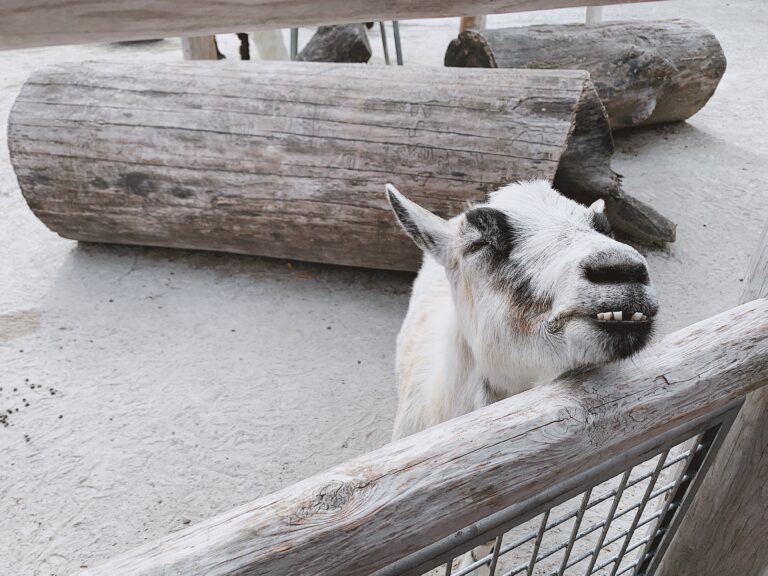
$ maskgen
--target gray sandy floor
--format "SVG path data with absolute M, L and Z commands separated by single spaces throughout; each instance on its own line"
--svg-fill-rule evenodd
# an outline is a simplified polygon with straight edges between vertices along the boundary
M 21 197 L 7 157 L 5 123 L 12 101 L 29 71 L 52 62 L 92 59 L 171 61 L 181 58 L 177 40 L 150 45 L 61 47 L 0 53 L 0 326 L 0 410 L 12 410 L 0 432 L 0 573 L 16 575 L 61 576 L 264 494 L 387 442 L 396 402 L 392 373 L 395 335 L 406 309 L 411 275 L 354 270 L 218 254 L 78 244 L 55 236 L 33 217 Z M 760 0 L 732 2 L 688 0 L 604 9 L 606 18 L 688 17 L 706 24 L 718 35 L 728 58 L 728 71 L 708 106 L 687 123 L 618 134 L 614 168 L 625 175 L 625 189 L 654 205 L 678 223 L 678 241 L 667 250 L 647 253 L 662 303 L 662 334 L 736 305 L 745 269 L 768 213 L 768 48 L 768 4 Z M 407 65 L 441 65 L 443 50 L 458 28 L 456 18 L 401 23 Z M 583 9 L 489 18 L 489 26 L 583 20 Z M 380 61 L 380 45 L 375 30 L 371 40 Z M 235 48 L 230 35 L 224 44 L 231 54 Z

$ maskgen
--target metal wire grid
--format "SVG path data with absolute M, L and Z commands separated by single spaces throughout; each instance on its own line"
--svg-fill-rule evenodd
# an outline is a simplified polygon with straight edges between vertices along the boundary
M 595 477 L 590 485 L 577 496 L 559 505 L 556 498 L 536 516 L 517 513 L 517 520 L 503 517 L 495 530 L 464 530 L 472 536 L 449 551 L 441 550 L 428 560 L 429 550 L 424 550 L 387 569 L 377 572 L 376 576 L 427 573 L 431 576 L 588 576 L 592 575 L 609 576 L 652 576 L 706 471 L 738 411 L 740 403 L 704 421 L 679 431 L 673 437 L 660 439 L 656 450 L 632 461 L 622 473 L 605 478 Z M 456 560 L 483 542 L 493 545 L 491 552 L 470 564 L 458 568 Z

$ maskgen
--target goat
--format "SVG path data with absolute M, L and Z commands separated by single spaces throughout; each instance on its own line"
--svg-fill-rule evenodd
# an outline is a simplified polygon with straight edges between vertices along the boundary
M 602 199 L 587 207 L 562 196 L 545 181 L 527 181 L 506 186 L 491 194 L 486 201 L 447 221 L 404 197 L 391 184 L 386 186 L 389 203 L 403 229 L 424 253 L 423 263 L 415 281 L 406 317 L 397 339 L 396 372 L 399 399 L 392 439 L 401 438 L 549 381 L 566 371 L 605 363 L 630 356 L 645 346 L 651 337 L 658 305 L 645 260 L 634 248 L 613 239 Z M 462 560 L 462 566 L 475 559 L 474 550 Z

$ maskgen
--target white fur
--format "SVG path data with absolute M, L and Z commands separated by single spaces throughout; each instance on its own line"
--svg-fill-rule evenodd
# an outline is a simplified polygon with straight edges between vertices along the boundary
M 396 371 L 399 399 L 392 438 L 400 438 L 541 384 L 568 370 L 615 359 L 616 352 L 592 320 L 597 312 L 622 309 L 622 302 L 643 308 L 642 312 L 653 315 L 657 307 L 651 284 L 594 284 L 586 279 L 583 264 L 592 258 L 608 264 L 645 263 L 641 255 L 632 248 L 596 231 L 592 225 L 593 216 L 604 211 L 604 200 L 597 200 L 589 209 L 560 195 L 546 182 L 536 181 L 511 185 L 491 194 L 485 205 L 505 213 L 515 232 L 515 249 L 504 263 L 514 260 L 515 269 L 529 277 L 528 292 L 537 305 L 529 308 L 510 290 L 495 282 L 483 251 L 468 254 L 467 246 L 483 235 L 469 224 L 466 212 L 446 222 L 404 197 L 388 184 L 389 199 L 402 225 L 425 253 L 422 267 L 414 283 L 409 308 L 397 340 Z M 492 551 L 492 542 L 475 549 L 475 558 L 482 558 Z M 474 562 L 471 551 L 460 560 L 459 567 L 466 567 Z M 488 573 L 487 565 L 473 574 Z
M 426 248 L 423 264 L 414 284 L 409 308 L 397 341 L 396 373 L 400 395 L 393 436 L 397 439 L 543 383 L 570 369 L 613 360 L 585 315 L 595 313 L 594 302 L 620 300 L 619 287 L 591 286 L 579 267 L 584 258 L 599 252 L 620 260 L 644 262 L 643 257 L 632 248 L 595 231 L 590 225 L 591 211 L 601 212 L 605 204 L 600 200 L 588 208 L 562 196 L 541 180 L 511 185 L 491 194 L 486 205 L 506 213 L 521 237 L 515 256 L 531 277 L 531 288 L 537 299 L 551 302 L 551 307 L 526 316 L 526 327 L 516 324 L 516 310 L 510 306 L 508 294 L 493 288 L 490 277 L 479 270 L 477 263 L 461 254 L 461 245 L 472 239 L 473 230 L 467 230 L 465 213 L 446 222 L 397 194 L 417 228 L 428 232 L 436 244 Z M 652 288 L 647 286 L 641 288 L 650 308 L 656 309 Z

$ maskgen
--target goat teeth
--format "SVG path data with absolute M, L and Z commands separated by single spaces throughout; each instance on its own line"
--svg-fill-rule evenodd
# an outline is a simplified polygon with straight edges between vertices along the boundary
M 639 318 L 643 321 L 647 320 L 647 316 L 645 315 L 641 315 L 641 318 Z
M 632 315 L 631 320 L 635 321 L 639 321 L 643 319 L 643 315 L 639 312 L 636 312 Z
M 611 314 L 613 314 L 613 319 L 618 321 L 622 321 L 623 317 L 623 312 L 621 311 L 615 311 Z
M 602 321 L 605 320 L 606 320 L 606 313 L 598 313 L 597 315 L 597 319 Z

